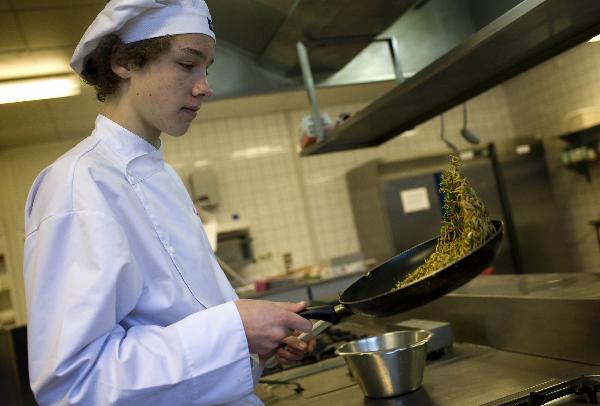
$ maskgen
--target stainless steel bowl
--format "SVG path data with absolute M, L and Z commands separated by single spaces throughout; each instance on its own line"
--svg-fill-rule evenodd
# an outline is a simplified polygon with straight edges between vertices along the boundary
M 421 386 L 426 358 L 427 343 L 432 336 L 431 332 L 423 330 L 402 330 L 365 338 L 347 343 L 339 347 L 336 352 L 343 357 L 348 367 L 364 394 L 369 397 L 390 397 L 416 390 Z

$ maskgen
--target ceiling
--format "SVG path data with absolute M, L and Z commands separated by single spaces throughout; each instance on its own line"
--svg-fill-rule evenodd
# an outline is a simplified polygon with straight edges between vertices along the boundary
M 382 32 L 417 0 L 377 0 L 363 1 L 341 0 L 208 0 L 220 45 L 237 52 L 257 67 L 242 66 L 242 69 L 259 69 L 283 81 L 297 79 L 300 72 L 296 52 L 296 41 L 304 41 L 308 46 L 312 69 L 315 75 L 333 73 L 342 67 L 368 44 L 364 41 L 325 47 L 316 46 L 319 41 L 336 37 L 362 36 L 373 37 Z M 69 61 L 72 51 L 89 24 L 107 2 L 100 0 L 0 0 L 0 24 L 4 33 L 0 38 L 0 80 L 65 73 L 70 72 Z M 83 86 L 81 96 L 0 105 L 0 148 L 33 143 L 61 140 L 81 136 L 90 132 L 100 106 L 89 87 Z M 261 90 L 258 83 L 251 91 L 257 94 Z

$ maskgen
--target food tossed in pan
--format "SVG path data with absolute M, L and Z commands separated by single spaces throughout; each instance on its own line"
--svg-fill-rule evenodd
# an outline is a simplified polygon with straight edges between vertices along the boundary
M 442 175 L 440 185 L 440 191 L 443 195 L 443 213 L 440 234 L 435 249 L 422 265 L 396 284 L 395 289 L 400 289 L 441 269 L 479 247 L 494 233 L 495 229 L 484 204 L 473 189 L 468 183 L 466 178 L 460 172 L 460 159 L 456 156 L 451 156 L 451 166 Z

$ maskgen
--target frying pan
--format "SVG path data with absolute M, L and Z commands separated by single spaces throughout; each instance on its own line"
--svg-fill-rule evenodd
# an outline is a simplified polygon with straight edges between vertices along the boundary
M 391 316 L 418 307 L 434 300 L 458 288 L 473 279 L 490 265 L 498 251 L 503 234 L 503 223 L 498 220 L 492 220 L 495 231 L 482 245 L 443 268 L 400 289 L 394 289 L 398 282 L 402 280 L 411 272 L 418 268 L 435 249 L 438 236 L 401 253 L 370 271 L 352 284 L 341 293 L 338 304 L 322 306 L 310 307 L 298 314 L 306 318 L 321 320 L 336 324 L 344 317 L 353 314 L 359 314 L 371 316 Z

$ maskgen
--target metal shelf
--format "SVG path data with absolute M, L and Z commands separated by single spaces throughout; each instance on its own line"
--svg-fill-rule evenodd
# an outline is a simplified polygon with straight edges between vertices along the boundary
M 310 145 L 299 154 L 303 156 L 376 146 L 521 72 L 546 60 L 600 32 L 600 0 L 525 0 L 475 34 L 462 44 L 399 85 L 341 124 L 322 142 Z
M 600 124 L 592 127 L 582 130 L 562 135 L 559 137 L 568 144 L 568 147 L 564 148 L 563 152 L 583 147 L 588 148 L 595 151 L 596 156 L 596 160 L 594 161 L 583 159 L 581 161 L 565 164 L 565 167 L 583 175 L 588 182 L 591 182 L 591 175 L 590 166 L 599 162 L 597 157 L 600 152 L 598 146 L 600 142 Z

